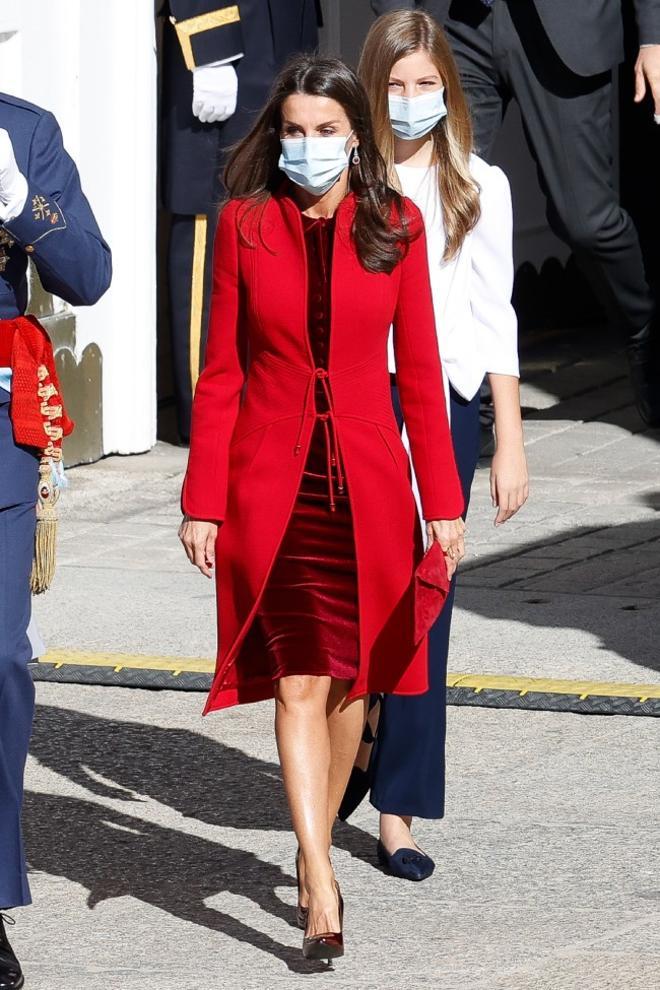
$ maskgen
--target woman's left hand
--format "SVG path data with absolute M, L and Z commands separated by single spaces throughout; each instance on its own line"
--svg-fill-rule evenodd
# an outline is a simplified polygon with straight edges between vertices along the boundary
M 465 524 L 462 518 L 451 520 L 439 520 L 427 521 L 426 525 L 427 537 L 427 548 L 432 545 L 433 541 L 439 542 L 445 555 L 448 576 L 450 580 L 457 569 L 458 564 L 465 554 L 465 545 L 464 540 Z
M 492 503 L 498 510 L 494 522 L 495 526 L 500 526 L 511 518 L 525 503 L 529 494 L 529 483 L 526 456 L 523 443 L 521 442 L 498 446 L 492 460 L 490 478 L 490 488 Z

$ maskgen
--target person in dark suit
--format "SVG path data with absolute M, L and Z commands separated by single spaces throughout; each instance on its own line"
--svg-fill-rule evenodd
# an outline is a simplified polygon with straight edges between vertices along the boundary
M 111 279 L 111 256 L 81 186 L 76 166 L 63 147 L 61 132 L 53 115 L 35 106 L 0 93 L 0 987 L 15 990 L 24 984 L 21 968 L 7 938 L 2 910 L 31 903 L 20 828 L 24 770 L 34 710 L 34 690 L 28 666 L 33 654 L 27 633 L 30 616 L 30 576 L 34 552 L 39 452 L 51 457 L 55 451 L 45 438 L 57 443 L 61 435 L 49 425 L 61 419 L 62 409 L 55 385 L 51 343 L 35 322 L 20 319 L 27 306 L 27 261 L 31 258 L 46 290 L 75 305 L 91 305 L 106 291 Z M 19 441 L 22 432 L 36 416 L 37 429 L 43 430 L 43 449 Z M 53 397 L 59 408 L 46 417 L 43 409 Z M 45 366 L 50 366 L 51 381 L 45 380 Z M 32 351 L 36 341 L 40 352 Z
M 512 98 L 519 104 L 525 132 L 548 203 L 548 219 L 553 231 L 571 247 L 612 320 L 625 336 L 636 403 L 644 421 L 652 425 L 660 425 L 660 320 L 646 279 L 638 235 L 628 214 L 619 206 L 612 161 L 612 70 L 623 58 L 623 0 L 536 0 L 527 3 L 502 0 L 371 0 L 376 15 L 399 9 L 424 8 L 443 24 L 450 38 L 473 113 L 477 151 L 488 160 L 507 105 Z M 636 68 L 636 100 L 641 101 L 649 90 L 656 114 L 660 116 L 660 0 L 635 0 L 640 47 Z
M 223 197 L 221 181 L 225 152 L 247 134 L 268 96 L 272 80 L 289 56 L 299 51 L 312 51 L 317 47 L 321 0 L 165 0 L 160 12 L 170 15 L 164 23 L 162 72 L 161 196 L 164 208 L 172 214 L 167 266 L 174 381 L 179 436 L 184 443 L 189 440 L 192 399 L 204 350 L 210 282 L 210 256 L 218 206 Z

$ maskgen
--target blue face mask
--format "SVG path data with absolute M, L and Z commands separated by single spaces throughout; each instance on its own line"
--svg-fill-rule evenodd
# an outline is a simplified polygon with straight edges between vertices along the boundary
M 282 150 L 278 165 L 290 180 L 313 195 L 323 196 L 336 183 L 342 173 L 349 165 L 349 153 L 347 146 L 353 133 L 352 131 L 347 135 L 324 137 L 286 138 L 281 140 Z
M 444 99 L 444 87 L 432 92 L 411 98 L 393 95 L 389 95 L 389 109 L 391 124 L 394 134 L 402 140 L 414 140 L 429 134 L 435 127 L 448 113 Z

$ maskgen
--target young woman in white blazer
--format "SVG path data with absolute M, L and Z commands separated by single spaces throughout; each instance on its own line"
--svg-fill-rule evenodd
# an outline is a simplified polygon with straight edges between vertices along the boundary
M 498 526 L 516 513 L 528 498 L 528 478 L 520 410 L 516 315 L 511 304 L 513 278 L 511 194 L 505 174 L 473 154 L 471 121 L 453 55 L 441 26 L 424 11 L 400 10 L 381 17 L 372 26 L 362 52 L 359 71 L 370 98 L 377 142 L 389 168 L 392 183 L 417 204 L 425 219 L 432 290 L 455 453 L 467 505 L 479 453 L 479 391 L 487 375 L 494 403 L 496 450 L 492 460 L 490 487 Z M 379 859 L 393 875 L 422 881 L 433 873 L 434 863 L 415 843 L 410 830 L 413 817 L 436 819 L 444 815 L 446 671 L 454 588 L 430 635 L 430 692 L 420 697 L 384 697 L 372 709 L 361 750 L 340 814 L 346 818 L 370 788 L 372 804 L 380 811 Z M 396 371 L 391 355 L 390 371 Z

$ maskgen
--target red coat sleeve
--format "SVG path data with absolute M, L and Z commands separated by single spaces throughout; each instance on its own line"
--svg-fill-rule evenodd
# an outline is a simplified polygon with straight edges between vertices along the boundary
M 193 518 L 221 522 L 224 518 L 227 493 L 229 447 L 239 408 L 246 371 L 246 351 L 242 333 L 238 257 L 237 203 L 233 201 L 225 206 L 219 218 L 214 245 L 213 279 L 205 366 L 197 384 L 193 405 L 190 451 L 182 499 L 183 511 Z
M 410 201 L 406 201 L 406 213 L 413 238 L 401 265 L 400 286 L 394 320 L 394 345 L 398 386 L 404 419 L 410 443 L 412 458 L 421 498 L 423 515 L 426 520 L 450 519 L 459 518 L 464 508 L 462 489 L 456 466 L 448 420 L 428 267 L 426 238 L 421 213 Z

